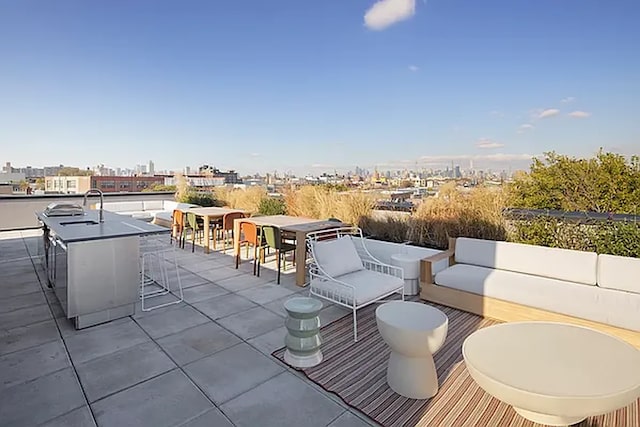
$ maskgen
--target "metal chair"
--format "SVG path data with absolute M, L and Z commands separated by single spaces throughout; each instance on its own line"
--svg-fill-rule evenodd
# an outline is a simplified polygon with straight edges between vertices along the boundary
M 143 311 L 150 311 L 159 308 L 179 303 L 183 301 L 183 291 L 177 259 L 175 252 L 175 246 L 167 245 L 165 240 L 158 236 L 152 235 L 140 237 L 140 292 L 141 306 Z M 147 301 L 150 299 L 167 295 L 172 292 L 177 299 L 149 306 Z

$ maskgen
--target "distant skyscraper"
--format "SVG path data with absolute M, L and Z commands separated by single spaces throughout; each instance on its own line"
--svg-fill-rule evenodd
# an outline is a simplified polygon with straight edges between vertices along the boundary
M 454 170 L 454 178 L 461 178 L 462 174 L 461 175 L 460 167 L 459 165 L 455 165 Z
M 469 161 L 469 169 L 472 170 L 473 170 L 473 161 L 471 158 Z
M 155 171 L 155 169 L 153 161 L 149 160 L 147 171 L 149 175 L 154 175 Z

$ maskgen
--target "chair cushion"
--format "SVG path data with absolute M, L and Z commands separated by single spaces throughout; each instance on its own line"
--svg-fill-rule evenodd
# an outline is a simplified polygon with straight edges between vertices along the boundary
M 314 242 L 313 251 L 316 263 L 320 266 L 325 273 L 334 278 L 346 274 L 364 269 L 361 259 L 353 242 L 349 236 L 344 236 L 337 239 L 324 241 Z
M 604 254 L 598 255 L 598 286 L 600 287 L 626 291 L 640 294 L 640 258 L 634 258 Z
M 470 265 L 457 264 L 435 275 L 435 281 L 438 285 L 558 313 L 590 320 L 623 328 L 640 331 L 640 294 L 618 291 L 542 277 Z
M 359 306 L 374 301 L 401 289 L 404 287 L 404 281 L 400 278 L 373 271 L 363 269 L 336 277 L 336 279 L 348 284 L 354 286 L 355 290 L 356 305 Z M 321 289 L 331 293 L 337 293 L 343 296 L 344 287 L 330 280 L 319 278 L 314 278 L 312 284 L 312 289 L 315 288 Z M 347 304 L 353 304 L 351 298 L 344 298 L 340 301 Z
M 455 253 L 455 263 L 469 264 L 478 266 L 523 273 L 538 276 L 590 285 L 596 285 L 597 254 L 593 252 L 587 252 L 515 243 L 466 238 L 458 238 L 456 242 Z

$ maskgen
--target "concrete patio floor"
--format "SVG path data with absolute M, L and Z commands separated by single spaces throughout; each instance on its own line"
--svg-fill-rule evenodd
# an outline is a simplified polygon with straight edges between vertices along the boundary
M 282 346 L 285 333 L 283 302 L 291 296 L 306 294 L 305 289 L 295 286 L 293 268 L 283 273 L 281 286 L 275 283 L 275 267 L 272 261 L 262 269 L 260 278 L 253 276 L 251 262 L 244 262 L 236 271 L 230 249 L 226 255 L 216 251 L 205 255 L 199 248 L 192 254 L 190 248 L 177 250 L 185 302 L 143 313 L 138 302 L 136 315 L 78 331 L 66 319 L 54 294 L 45 284 L 37 253 L 38 231 L 0 232 L 0 425 L 5 426 L 208 426 L 283 426 L 294 425 L 342 427 L 375 425 L 362 414 L 347 407 L 339 398 L 326 392 L 270 355 L 272 351 Z M 326 324 L 350 312 L 339 307 L 326 304 L 321 313 L 322 324 Z

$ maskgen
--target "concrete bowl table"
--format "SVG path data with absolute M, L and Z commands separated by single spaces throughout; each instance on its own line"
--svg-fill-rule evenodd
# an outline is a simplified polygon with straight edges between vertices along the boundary
M 318 364 L 324 359 L 320 348 L 322 341 L 320 334 L 319 334 L 320 322 L 318 315 L 323 306 L 321 301 L 308 297 L 294 297 L 289 299 L 284 303 L 284 307 L 287 312 L 288 316 L 285 322 L 287 333 L 285 340 L 286 349 L 284 355 L 285 362 L 292 366 L 300 368 L 312 367 Z
M 640 396 L 640 351 L 615 337 L 584 327 L 552 322 L 517 322 L 497 325 L 476 331 L 465 340 L 462 350 L 468 372 L 478 385 L 489 394 L 513 407 L 516 412 L 530 421 L 553 426 L 570 425 L 581 421 L 589 416 L 610 412 L 631 403 Z
M 422 303 L 399 301 L 392 301 L 379 306 L 376 310 L 376 320 L 378 329 L 382 337 L 391 349 L 387 370 L 387 382 L 391 389 L 402 396 L 415 399 L 426 399 L 434 396 L 438 390 L 438 379 L 432 355 L 441 348 L 446 338 L 448 327 L 448 318 L 443 312 L 431 306 Z
M 403 253 L 390 255 L 391 265 L 393 265 L 402 268 L 404 273 L 405 286 L 404 291 L 405 295 L 417 295 L 419 291 L 420 263 L 420 258 L 414 255 Z

